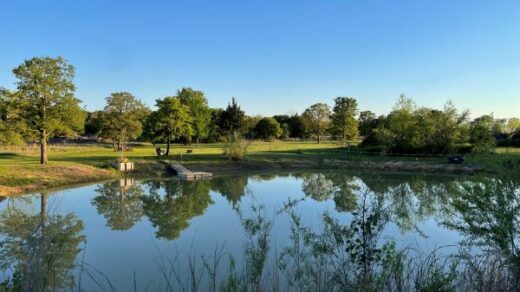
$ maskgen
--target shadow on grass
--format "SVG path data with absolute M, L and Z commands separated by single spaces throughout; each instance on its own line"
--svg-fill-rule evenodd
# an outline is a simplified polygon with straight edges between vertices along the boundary
M 24 156 L 16 153 L 0 153 L 0 159 L 7 158 L 13 158 L 22 157 Z

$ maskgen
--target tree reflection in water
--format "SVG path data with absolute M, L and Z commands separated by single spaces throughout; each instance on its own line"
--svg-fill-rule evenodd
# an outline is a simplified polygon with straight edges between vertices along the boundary
M 314 174 L 303 175 L 302 190 L 306 195 L 312 198 L 317 201 L 324 201 L 330 199 L 332 196 L 333 189 L 333 185 L 332 181 L 328 179 L 324 174 L 320 173 L 312 173 Z
M 143 208 L 141 199 L 144 194 L 144 190 L 140 184 L 135 184 L 132 179 L 125 178 L 118 181 L 105 183 L 99 186 L 96 190 L 97 195 L 92 199 L 92 203 L 96 208 L 99 214 L 102 214 L 107 220 L 107 225 L 114 230 L 129 230 L 134 224 L 140 220 L 143 215 Z
M 182 182 L 176 179 L 170 180 L 152 180 L 141 183 L 133 183 L 133 180 L 117 181 L 103 184 L 96 189 L 97 195 L 91 202 L 97 209 L 98 213 L 103 215 L 107 220 L 107 225 L 114 230 L 129 230 L 145 215 L 157 230 L 155 234 L 157 238 L 174 239 L 178 238 L 180 232 L 189 226 L 188 221 L 196 216 L 202 215 L 209 205 L 213 203 L 209 194 L 211 188 L 210 181 Z
M 12 278 L 3 283 L 5 289 L 16 291 L 53 291 L 74 288 L 75 282 L 71 272 L 75 265 L 75 260 L 80 251 L 80 243 L 85 241 L 83 222 L 70 212 L 64 215 L 54 214 L 48 214 L 47 207 L 47 194 L 42 192 L 41 196 L 40 214 L 33 214 L 21 208 L 16 207 L 14 203 L 9 205 L 0 215 L 0 234 L 2 239 L 0 246 L 0 265 L 3 270 L 13 269 Z
M 508 179 L 492 178 L 482 178 L 477 183 L 461 182 L 451 195 L 449 209 L 451 216 L 447 217 L 444 224 L 465 236 L 464 245 L 469 246 L 472 252 L 475 252 L 487 260 L 471 264 L 475 267 L 472 273 L 464 274 L 468 279 L 485 287 L 491 283 L 506 290 L 513 289 L 517 291 L 520 290 L 520 182 Z
M 202 215 L 209 205 L 213 203 L 209 194 L 210 190 L 210 181 L 206 181 L 182 182 L 178 180 L 167 180 L 165 181 L 151 181 L 146 183 L 149 187 L 148 193 L 142 197 L 144 212 L 152 224 L 157 230 L 155 233 L 156 237 L 172 240 L 178 238 L 181 231 L 185 229 L 189 226 L 189 222 L 193 217 Z M 160 191 L 164 189 L 165 194 L 161 196 Z
M 289 238 L 277 251 L 269 250 L 276 245 L 270 242 L 271 218 L 264 208 L 252 208 L 253 212 L 239 218 L 250 241 L 241 258 L 246 260 L 244 272 L 231 259 L 229 269 L 220 266 L 221 278 L 209 279 L 217 273 L 209 268 L 219 266 L 204 262 L 205 267 L 182 266 L 187 269 L 176 273 L 188 276 L 181 285 L 186 290 L 190 290 L 190 284 L 204 279 L 211 283 L 211 289 L 232 288 L 237 291 L 270 289 L 308 291 L 381 291 L 467 291 L 520 291 L 520 184 L 517 179 L 481 177 L 387 176 L 381 177 L 374 174 L 347 174 L 339 172 L 297 173 L 302 182 L 303 200 L 333 200 L 337 212 L 323 213 L 321 230 L 303 225 L 296 207 L 299 201 L 288 201 L 273 217 L 287 215 L 291 223 Z M 114 182 L 101 185 L 92 203 L 107 220 L 107 225 L 116 230 L 127 230 L 143 217 L 147 217 L 156 230 L 156 237 L 170 240 L 178 238 L 182 230 L 188 228 L 191 218 L 202 215 L 212 202 L 210 190 L 218 191 L 238 210 L 244 207 L 241 198 L 246 194 L 249 180 L 263 181 L 278 177 L 273 175 L 240 176 L 216 177 L 210 181 L 182 182 L 178 180 L 147 181 L 131 185 Z M 69 271 L 74 268 L 74 260 L 80 251 L 79 244 L 84 240 L 82 222 L 70 214 L 62 216 L 47 214 L 46 194 L 42 194 L 40 214 L 31 214 L 11 204 L 0 214 L 0 233 L 3 242 L 0 248 L 0 261 L 3 270 L 13 268 L 13 277 L 6 285 L 23 290 L 41 291 L 74 287 L 74 279 Z M 392 222 L 403 231 L 421 231 L 416 227 L 429 218 L 435 218 L 437 222 L 459 233 L 462 237 L 460 250 L 454 249 L 447 254 L 396 246 L 393 238 L 383 235 L 387 225 Z M 192 279 L 189 268 L 207 272 Z M 277 282 L 281 277 L 288 282 Z
M 243 197 L 246 193 L 248 181 L 248 176 L 242 175 L 233 175 L 231 176 L 226 176 L 213 178 L 211 181 L 211 189 L 219 193 L 225 197 L 231 204 L 236 210 L 240 202 L 242 195 Z

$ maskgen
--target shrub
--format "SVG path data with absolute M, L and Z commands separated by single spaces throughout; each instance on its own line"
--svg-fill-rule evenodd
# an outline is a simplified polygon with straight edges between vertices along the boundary
M 244 160 L 245 156 L 246 156 L 249 143 L 237 135 L 233 135 L 225 139 L 224 146 L 224 150 L 223 155 L 229 159 L 230 160 L 236 160 L 234 161 Z
M 387 152 L 391 148 L 392 140 L 392 134 L 389 130 L 382 128 L 375 129 L 361 142 L 360 146 L 363 150 L 373 152 Z
M 279 137 L 283 134 L 283 131 L 278 122 L 273 118 L 267 117 L 268 118 L 263 118 L 259 120 L 255 127 L 255 131 L 259 138 L 265 139 L 267 141 L 278 138 Z

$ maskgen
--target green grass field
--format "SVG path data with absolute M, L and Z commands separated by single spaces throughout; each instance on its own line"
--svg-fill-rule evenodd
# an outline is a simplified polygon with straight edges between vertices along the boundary
M 165 159 L 156 155 L 155 146 L 137 146 L 124 153 L 114 151 L 110 145 L 99 145 L 95 146 L 49 146 L 49 163 L 44 167 L 39 164 L 39 149 L 35 147 L 8 147 L 0 148 L 0 194 L 6 194 L 35 189 L 39 187 L 57 186 L 61 185 L 101 179 L 117 175 L 114 171 L 108 171 L 104 169 L 122 155 L 133 161 Z M 335 143 L 326 143 L 318 144 L 311 142 L 254 142 L 249 145 L 249 152 L 248 159 L 259 162 L 266 162 L 288 158 L 294 160 L 301 159 L 302 154 L 310 150 L 308 157 L 329 156 L 340 150 Z M 179 145 L 172 145 L 170 159 L 194 163 L 217 163 L 224 161 L 222 144 L 202 144 L 189 146 Z M 191 154 L 186 153 L 188 149 L 192 150 Z
M 131 161 L 142 161 L 164 159 L 164 157 L 157 157 L 154 146 L 134 146 L 131 151 L 122 153 L 114 151 L 110 146 L 98 145 L 96 146 L 51 146 L 49 153 L 49 164 L 44 167 L 39 164 L 39 153 L 36 147 L 22 148 L 0 148 L 0 194 L 21 191 L 16 189 L 22 187 L 22 191 L 35 189 L 39 187 L 56 186 L 113 177 L 117 175 L 114 171 L 106 170 L 108 166 L 123 154 Z M 357 161 L 418 161 L 432 163 L 446 163 L 446 158 L 442 156 L 384 156 L 376 154 L 359 153 L 345 148 L 334 142 L 324 142 L 320 144 L 313 142 L 289 142 L 276 141 L 272 142 L 250 142 L 246 161 L 257 164 L 284 163 L 289 165 L 303 161 L 320 161 L 324 158 Z M 207 163 L 216 164 L 228 162 L 223 156 L 223 144 L 202 144 L 186 146 L 173 144 L 170 159 L 190 164 L 202 164 Z M 477 165 L 485 168 L 496 169 L 506 160 L 520 160 L 520 148 L 498 148 L 496 154 L 484 155 L 469 155 L 465 157 L 468 164 Z M 187 150 L 192 150 L 192 154 L 187 154 Z
M 160 147 L 165 151 L 165 145 L 153 146 L 133 146 L 131 151 L 127 151 L 123 153 L 115 151 L 108 145 L 101 145 L 99 146 L 70 146 L 50 147 L 49 157 L 49 161 L 75 162 L 79 162 L 91 165 L 99 166 L 113 161 L 122 155 L 130 159 L 157 159 L 155 147 Z M 248 150 L 249 158 L 253 158 L 259 155 L 266 155 L 275 158 L 280 154 L 287 155 L 301 153 L 306 151 L 310 151 L 314 154 L 319 154 L 320 152 L 329 153 L 339 149 L 338 145 L 330 142 L 318 144 L 313 142 L 253 142 L 249 144 Z M 180 159 L 182 154 L 183 159 L 201 161 L 207 161 L 222 160 L 223 144 L 201 144 L 199 145 L 172 145 L 170 155 L 175 159 Z M 33 149 L 13 152 L 20 155 L 10 156 L 0 160 L 0 168 L 7 163 L 37 163 L 39 153 L 37 147 Z M 187 150 L 192 150 L 192 154 L 187 154 Z

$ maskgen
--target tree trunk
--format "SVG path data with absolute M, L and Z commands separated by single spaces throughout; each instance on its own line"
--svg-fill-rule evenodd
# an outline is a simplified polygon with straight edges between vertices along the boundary
M 47 131 L 43 130 L 40 140 L 40 149 L 41 147 L 40 156 L 40 164 L 45 164 L 48 162 L 47 155 L 47 145 L 46 136 L 46 132 Z
M 169 156 L 170 150 L 170 139 L 168 136 L 167 142 L 167 146 L 165 155 L 168 156 Z
M 196 141 L 196 146 L 198 149 L 199 140 L 199 136 L 197 136 Z
M 121 137 L 118 141 L 118 149 L 119 151 L 123 151 L 123 143 Z
M 321 137 L 322 136 L 318 135 L 318 144 L 322 143 L 321 142 Z

